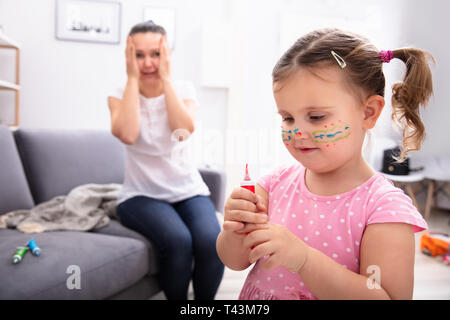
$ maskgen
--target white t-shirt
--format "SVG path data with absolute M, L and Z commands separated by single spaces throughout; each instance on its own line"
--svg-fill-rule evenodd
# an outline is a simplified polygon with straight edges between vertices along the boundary
M 142 195 L 172 203 L 184 200 L 197 195 L 210 195 L 210 191 L 202 179 L 198 170 L 189 159 L 192 137 L 180 142 L 172 133 L 169 125 L 164 94 L 153 98 L 147 98 L 139 93 L 140 113 L 140 133 L 136 142 L 131 145 L 126 145 L 126 164 L 124 181 L 122 190 L 118 198 L 118 204 L 135 196 Z M 197 101 L 193 85 L 188 82 L 175 82 L 174 87 L 180 99 Z M 110 96 L 122 99 L 124 90 L 123 86 L 113 92 Z

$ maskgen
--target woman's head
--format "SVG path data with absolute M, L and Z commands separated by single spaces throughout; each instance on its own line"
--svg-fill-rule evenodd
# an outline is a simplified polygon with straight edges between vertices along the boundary
M 154 23 L 150 20 L 148 21 L 139 23 L 133 26 L 128 35 L 128 36 L 132 36 L 139 33 L 145 33 L 149 32 L 159 34 L 164 36 L 166 33 L 165 29 L 161 26 Z
M 297 40 L 294 44 L 280 59 L 272 71 L 274 94 L 280 113 L 283 117 L 283 139 L 287 144 L 288 149 L 294 157 L 305 165 L 320 171 L 350 160 L 354 156 L 360 154 L 366 131 L 374 126 L 384 106 L 385 82 L 379 50 L 364 37 L 336 29 L 320 29 L 312 32 Z M 402 158 L 408 151 L 419 149 L 424 136 L 424 128 L 419 115 L 419 105 L 425 105 L 432 93 L 431 73 L 427 61 L 428 53 L 415 49 L 399 49 L 392 52 L 394 58 L 398 58 L 406 63 L 407 69 L 404 81 L 393 86 L 393 118 L 405 123 Z M 301 152 L 298 148 L 302 145 L 316 149 L 309 152 Z M 294 137 L 293 130 L 297 132 Z
M 128 35 L 132 38 L 136 51 L 136 57 L 140 72 L 140 79 L 143 81 L 152 81 L 159 80 L 159 76 L 158 72 L 160 60 L 160 48 L 161 38 L 166 35 L 165 29 L 161 26 L 149 21 L 137 24 L 133 26 Z

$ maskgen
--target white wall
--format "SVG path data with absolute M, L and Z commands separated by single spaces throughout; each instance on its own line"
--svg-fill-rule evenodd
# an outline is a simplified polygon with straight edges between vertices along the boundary
M 412 46 L 422 48 L 432 53 L 437 63 L 432 68 L 433 73 L 434 95 L 431 100 L 428 108 L 423 111 L 422 116 L 426 127 L 427 137 L 423 145 L 420 155 L 424 157 L 445 154 L 450 156 L 450 143 L 448 139 L 448 133 L 450 114 L 450 84 L 449 80 L 450 64 L 450 43 L 446 34 L 450 28 L 450 21 L 448 17 L 450 10 L 450 2 L 445 0 L 439 1 L 430 1 L 408 0 L 405 18 L 401 27 L 404 31 L 400 40 Z
M 62 41 L 55 39 L 55 0 L 0 0 L 0 20 L 4 33 L 21 44 L 21 81 L 22 89 L 20 97 L 20 126 L 39 128 L 86 128 L 109 129 L 109 113 L 106 102 L 106 98 L 109 92 L 126 79 L 124 56 L 126 34 L 133 25 L 143 20 L 143 10 L 145 6 L 167 7 L 176 9 L 176 47 L 173 53 L 173 72 L 175 78 L 189 80 L 194 83 L 201 104 L 199 114 L 204 127 L 219 128 L 222 132 L 225 127 L 224 117 L 227 99 L 227 90 L 201 87 L 200 71 L 201 61 L 200 49 L 202 40 L 200 36 L 204 16 L 220 19 L 227 17 L 226 0 L 164 1 L 122 0 L 122 16 L 121 41 L 119 45 L 81 42 Z M 5 122 L 11 122 L 14 99 L 10 93 L 0 91 L 0 117 Z M 4 76 L 13 81 L 13 66 L 14 60 L 9 53 L 0 52 L 0 78 Z

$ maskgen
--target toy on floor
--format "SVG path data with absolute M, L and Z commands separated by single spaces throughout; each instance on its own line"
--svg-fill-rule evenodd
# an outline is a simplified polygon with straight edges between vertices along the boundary
M 421 237 L 420 244 L 420 248 L 421 252 L 427 255 L 434 257 L 438 255 L 443 255 L 444 257 L 450 253 L 450 238 L 447 234 L 439 233 L 431 233 L 425 232 Z

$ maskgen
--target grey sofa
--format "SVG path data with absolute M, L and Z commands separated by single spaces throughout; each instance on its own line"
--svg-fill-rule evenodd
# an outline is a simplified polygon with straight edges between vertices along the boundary
M 106 227 L 90 232 L 76 232 L 68 231 L 25 234 L 13 229 L 0 229 L 0 299 L 147 299 L 160 292 L 157 279 L 158 265 L 155 249 L 151 242 L 138 233 L 123 226 L 116 220 L 112 220 Z M 74 187 L 88 183 L 122 183 L 124 172 L 124 146 L 108 132 L 92 130 L 65 130 L 19 129 L 13 132 L 8 127 L 0 125 L 0 215 L 16 209 L 28 209 L 57 195 L 65 195 Z M 211 191 L 211 197 L 218 211 L 222 212 L 225 190 L 225 177 L 223 173 L 212 169 L 199 169 L 200 173 Z M 12 264 L 11 260 L 17 246 L 25 245 L 33 237 L 42 251 L 41 257 L 36 257 L 27 252 L 23 261 L 16 265 Z M 79 271 L 80 288 L 71 286 L 76 275 L 71 266 L 77 266 Z

